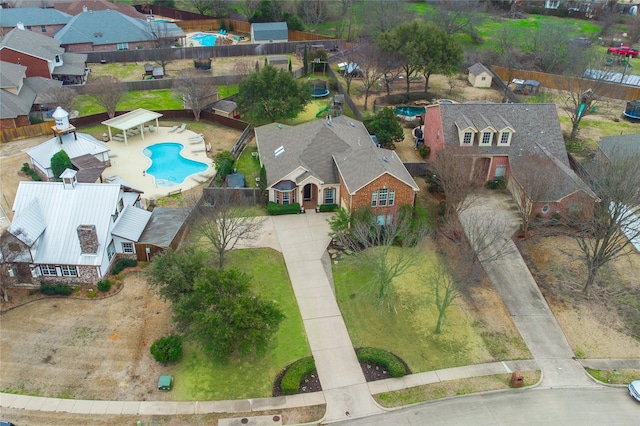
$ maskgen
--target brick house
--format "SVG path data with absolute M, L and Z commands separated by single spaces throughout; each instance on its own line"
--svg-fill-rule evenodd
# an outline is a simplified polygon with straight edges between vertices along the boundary
M 14 217 L 10 226 L 0 237 L 0 262 L 6 270 L 11 285 L 21 284 L 36 285 L 42 283 L 93 284 L 105 277 L 118 256 L 135 256 L 135 244 L 140 237 L 149 221 L 151 213 L 140 208 L 141 192 L 121 182 L 105 184 L 77 182 L 75 171 L 68 169 L 61 176 L 63 182 L 44 182 L 26 181 L 20 182 L 13 205 Z
M 26 77 L 39 77 L 58 80 L 66 84 L 85 84 L 87 76 L 86 61 L 88 55 L 84 54 L 65 53 L 58 40 L 22 28 L 15 28 L 4 36 L 0 42 L 0 60 L 21 65 L 27 67 Z
M 419 188 L 395 152 L 377 147 L 362 123 L 345 116 L 341 116 L 327 120 L 319 120 L 295 126 L 290 126 L 274 123 L 259 127 L 255 131 L 260 161 L 266 171 L 269 200 L 278 204 L 300 203 L 306 209 L 312 209 L 323 204 L 337 204 L 350 211 L 365 206 L 372 207 L 381 222 L 388 220 L 397 207 L 405 204 L 414 205 L 416 194 Z
M 136 19 L 114 10 L 86 10 L 72 17 L 68 24 L 53 36 L 67 52 L 81 52 L 149 49 L 156 48 L 158 42 L 162 41 L 162 45 L 171 46 L 178 44 L 185 45 L 186 34 L 176 24 L 163 22 L 148 22 L 143 19 Z
M 428 106 L 424 118 L 424 142 L 431 150 L 431 160 L 435 161 L 437 150 L 448 149 L 458 155 L 472 158 L 470 176 L 476 177 L 479 186 L 488 181 L 504 178 L 511 193 L 522 190 L 523 186 L 518 182 L 518 178 L 522 179 L 527 161 L 534 159 L 547 174 L 549 184 L 534 202 L 533 215 L 548 218 L 556 214 L 564 215 L 574 209 L 579 209 L 584 213 L 588 213 L 598 198 L 570 167 L 555 105 L 551 104 L 498 104 L 487 102 L 461 104 L 444 104 Z
M 49 37 L 51 37 L 68 23 L 72 16 L 68 14 L 52 8 L 28 7 L 20 8 L 3 8 L 0 14 L 0 26 L 4 35 L 16 28 L 21 27 L 27 30 Z
M 26 77 L 27 67 L 7 62 L 0 61 L 0 130 L 11 129 L 30 125 L 30 113 L 38 101 L 39 94 L 45 92 L 49 89 L 59 87 L 63 84 L 59 81 L 47 79 L 40 77 Z

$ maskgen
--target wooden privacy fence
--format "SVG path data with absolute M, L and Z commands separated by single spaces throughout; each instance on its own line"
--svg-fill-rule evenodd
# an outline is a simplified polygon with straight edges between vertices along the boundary
M 577 79 L 559 75 L 530 71 L 513 69 L 511 72 L 511 79 L 515 78 L 525 80 L 529 79 L 539 81 L 542 87 L 559 90 L 564 90 L 562 82 L 568 80 L 582 80 L 586 82 L 581 85 L 586 87 L 586 83 L 593 80 Z M 592 81 L 599 86 L 598 92 L 600 96 L 630 101 L 640 99 L 640 87 L 632 87 L 619 84 L 601 82 L 603 81 Z M 493 70 L 501 79 L 506 81 L 509 77 L 509 69 L 498 66 L 490 66 Z M 571 85 L 575 87 L 581 87 L 577 85 Z
M 40 136 L 51 133 L 52 135 L 52 126 L 56 124 L 53 122 L 44 122 L 42 123 L 10 129 L 3 129 L 0 134 L 0 143 L 5 143 L 10 141 L 23 139 Z
M 259 188 L 237 188 L 215 187 L 204 187 L 201 199 L 202 203 L 214 204 L 217 196 L 218 197 L 229 200 L 235 205 L 242 205 L 246 206 L 259 205 L 264 205 L 264 199 Z M 231 196 L 229 196 L 229 192 L 231 192 Z

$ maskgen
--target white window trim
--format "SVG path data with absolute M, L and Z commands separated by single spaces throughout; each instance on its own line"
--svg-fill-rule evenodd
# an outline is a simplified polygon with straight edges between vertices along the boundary
M 135 250 L 134 243 L 130 242 L 121 242 L 122 252 L 126 254 L 135 254 Z
M 378 206 L 385 207 L 387 206 L 388 202 L 388 189 L 384 188 L 380 190 L 379 189 L 378 202 Z
M 40 272 L 41 275 L 50 277 L 51 276 L 58 276 L 57 271 L 57 269 L 55 265 L 47 264 L 43 264 L 39 266 Z M 53 273 L 50 271 L 53 270 Z
M 483 133 L 482 131 L 482 135 L 480 143 L 481 146 L 489 146 L 492 144 L 493 136 L 493 132 L 488 131 L 484 131 Z M 488 135 L 489 135 L 488 142 L 485 142 L 485 136 Z
M 120 51 L 121 50 L 129 50 L 129 44 L 126 42 L 122 43 L 117 43 L 116 48 L 116 49 Z
M 69 277 L 75 277 L 79 276 L 77 266 L 73 265 L 61 265 L 60 269 L 61 267 L 62 276 Z
M 462 133 L 461 144 L 463 146 L 469 146 L 473 145 L 474 136 L 474 132 L 470 131 L 466 131 Z M 467 135 L 470 135 L 470 138 L 468 144 L 466 141 Z
M 325 188 L 323 194 L 323 200 L 324 204 L 335 204 L 335 188 Z M 330 198 L 327 197 L 327 194 L 331 194 Z
M 111 241 L 107 247 L 107 252 L 108 260 L 111 261 L 115 256 L 116 252 L 115 247 L 114 240 L 111 240 Z
M 504 131 L 500 132 L 499 139 L 499 145 L 502 146 L 506 146 L 510 145 L 511 140 L 512 136 L 512 132 L 507 130 L 508 131 Z M 507 141 L 505 142 L 503 142 L 504 136 L 506 135 L 507 137 Z
M 395 190 L 389 190 L 388 201 L 388 206 L 393 206 L 395 202 Z
M 374 207 L 376 207 L 378 204 L 378 192 L 377 190 L 372 192 L 371 206 Z

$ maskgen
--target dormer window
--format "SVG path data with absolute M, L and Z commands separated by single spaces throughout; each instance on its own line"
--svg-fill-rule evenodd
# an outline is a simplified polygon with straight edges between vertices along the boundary
M 504 131 L 500 133 L 500 137 L 499 144 L 502 145 L 509 145 L 511 140 L 511 132 L 509 131 Z
M 55 62 L 56 64 L 60 64 L 62 63 L 62 59 L 61 55 L 56 55 L 55 58 Z
M 465 132 L 463 138 L 463 142 L 462 140 L 463 145 L 471 145 L 473 140 L 473 132 L 467 131 L 469 132 Z
M 493 137 L 493 133 L 489 131 L 484 131 L 482 134 L 482 138 L 480 142 L 480 145 L 491 145 Z

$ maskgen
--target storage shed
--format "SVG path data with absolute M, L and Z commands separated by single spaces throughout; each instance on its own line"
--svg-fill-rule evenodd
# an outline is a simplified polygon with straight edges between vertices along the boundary
M 288 42 L 288 28 L 286 22 L 269 22 L 265 23 L 253 23 L 251 26 L 251 37 L 252 43 L 256 44 L 269 43 Z
M 482 63 L 476 63 L 468 68 L 468 80 L 470 84 L 474 87 L 482 88 L 486 88 L 491 87 L 492 81 L 492 73 Z

